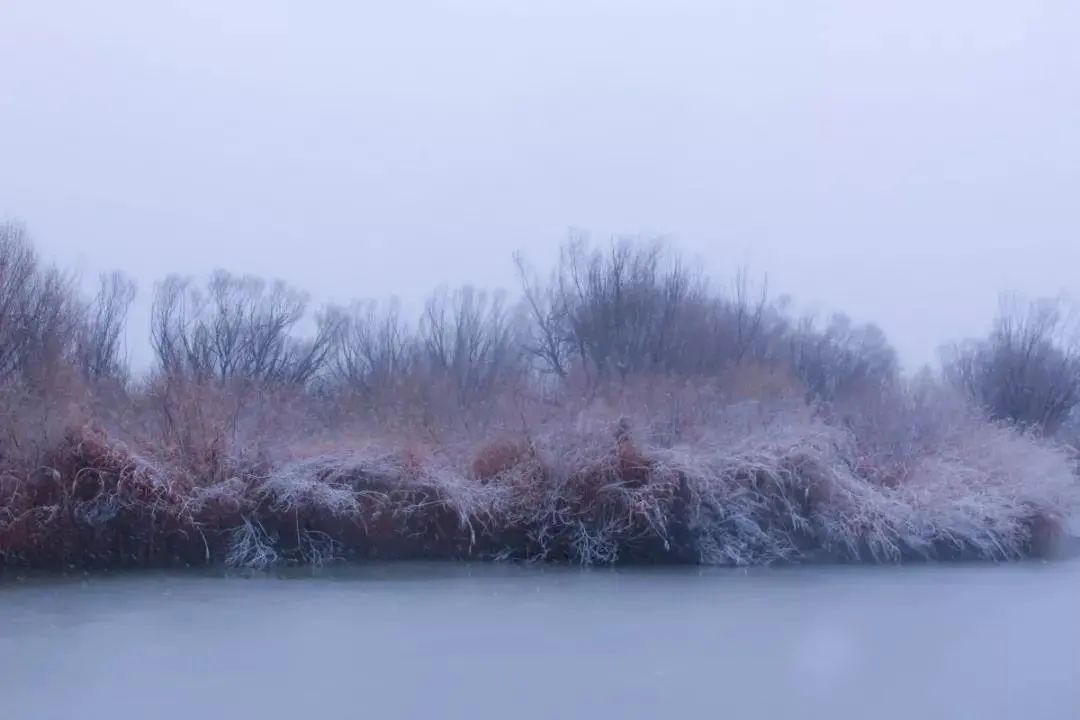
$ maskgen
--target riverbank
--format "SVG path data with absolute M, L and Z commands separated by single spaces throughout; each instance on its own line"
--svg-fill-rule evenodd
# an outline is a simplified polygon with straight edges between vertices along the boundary
M 125 366 L 122 337 L 136 288 L 120 273 L 105 275 L 94 299 L 83 298 L 72 278 L 42 261 L 19 226 L 0 226 L 0 360 L 0 568 L 215 566 L 249 568 L 392 559 L 545 561 L 585 565 L 628 563 L 750 566 L 823 561 L 889 563 L 927 559 L 1002 560 L 1051 554 L 1064 535 L 1065 519 L 1080 516 L 1080 355 L 1069 342 L 1064 314 L 1053 302 L 1005 309 L 988 338 L 954 346 L 939 375 L 906 376 L 882 331 L 839 315 L 823 323 L 793 314 L 789 303 L 752 290 L 746 272 L 737 272 L 732 286 L 720 285 L 660 244 L 621 240 L 601 248 L 571 239 L 546 280 L 516 257 L 521 284 L 519 301 L 471 287 L 435 290 L 414 323 L 404 319 L 396 302 L 310 308 L 306 294 L 285 284 L 218 271 L 203 284 L 172 274 L 154 287 L 148 340 L 154 367 L 136 376 Z
M 622 420 L 606 418 L 468 445 L 363 439 L 348 449 L 304 455 L 294 448 L 275 464 L 232 458 L 218 479 L 199 477 L 86 428 L 69 432 L 48 462 L 28 479 L 6 478 L 0 485 L 0 561 L 6 568 L 70 568 L 215 565 L 250 568 L 393 559 L 543 561 L 578 564 L 691 564 L 744 566 L 825 561 L 887 563 L 923 560 L 1004 560 L 1055 554 L 1066 537 L 1067 519 L 1080 504 L 1069 457 L 1059 449 L 1007 428 L 980 421 L 943 427 L 940 436 L 900 455 L 869 446 L 866 438 L 793 409 L 764 414 L 759 408 L 745 417 L 729 411 L 726 420 L 679 442 L 661 443 Z

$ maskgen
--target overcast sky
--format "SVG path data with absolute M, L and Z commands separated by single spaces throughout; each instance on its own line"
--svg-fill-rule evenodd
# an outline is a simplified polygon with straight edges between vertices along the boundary
M 597 239 L 623 233 L 665 235 L 722 279 L 741 263 L 769 276 L 771 287 L 823 312 L 840 309 L 883 326 L 909 366 L 935 359 L 939 344 L 985 330 L 1000 292 L 1080 293 L 1080 3 L 1029 0 L 929 1 L 520 0 L 390 1 L 302 0 L 0 0 L 0 216 L 23 220 L 46 255 L 88 277 L 118 267 L 138 278 L 145 301 L 155 280 L 170 272 L 200 275 L 218 267 L 287 279 L 326 301 L 397 295 L 410 302 L 440 283 L 513 286 L 512 252 L 520 248 L 538 265 L 548 264 L 570 228 L 585 228 Z M 133 346 L 144 336 L 145 302 L 134 318 Z

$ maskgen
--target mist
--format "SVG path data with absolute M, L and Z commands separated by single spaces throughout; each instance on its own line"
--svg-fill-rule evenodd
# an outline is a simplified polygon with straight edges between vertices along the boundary
M 1002 291 L 1041 296 L 1073 291 L 1080 256 L 1074 200 L 1080 175 L 1080 51 L 1073 42 L 1080 11 L 1068 2 L 910 2 L 886 6 L 837 2 L 490 2 L 306 3 L 272 0 L 223 2 L 8 2 L 0 10 L 0 217 L 25 221 L 45 256 L 93 281 L 98 272 L 122 268 L 140 283 L 128 351 L 137 365 L 150 361 L 144 341 L 153 284 L 169 273 L 204 275 L 218 267 L 283 279 L 327 302 L 396 296 L 413 305 L 438 284 L 514 287 L 513 251 L 521 250 L 539 267 L 549 266 L 570 228 L 583 229 L 597 239 L 623 234 L 666 237 L 724 281 L 736 266 L 745 265 L 810 311 L 842 310 L 883 327 L 909 369 L 934 360 L 942 343 L 986 331 Z

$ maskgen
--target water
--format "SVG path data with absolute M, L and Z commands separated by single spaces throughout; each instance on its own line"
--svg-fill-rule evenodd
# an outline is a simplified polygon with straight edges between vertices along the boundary
M 409 565 L 357 568 L 311 577 L 226 578 L 189 574 L 142 574 L 78 580 L 36 580 L 0 585 L 0 708 L 12 720 L 58 719 L 339 718 L 481 719 L 648 718 L 979 718 L 1079 718 L 1080 710 L 1080 561 L 1012 565 L 789 569 L 748 572 L 680 570 L 585 571 L 505 566 Z

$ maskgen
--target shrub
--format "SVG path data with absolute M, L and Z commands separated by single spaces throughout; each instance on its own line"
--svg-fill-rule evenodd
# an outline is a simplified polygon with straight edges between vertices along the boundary
M 1028 304 L 1004 300 L 990 336 L 983 340 L 969 342 L 951 349 L 946 360 L 946 376 L 988 412 L 990 418 L 1009 421 L 1053 436 L 1068 419 L 1080 400 L 1080 354 L 1057 302 L 1043 300 Z
M 602 253 L 571 244 L 549 286 L 526 279 L 524 316 L 499 296 L 467 289 L 433 294 L 415 331 L 401 320 L 395 307 L 362 306 L 319 313 L 312 337 L 299 335 L 308 300 L 285 286 L 217 273 L 204 290 L 173 277 L 157 288 L 152 338 L 159 366 L 129 383 L 121 361 L 122 329 L 134 288 L 120 275 L 106 276 L 96 299 L 84 303 L 65 276 L 40 264 L 19 229 L 0 232 L 0 380 L 0 567 L 73 567 L 215 563 L 258 568 L 281 563 L 321 564 L 344 558 L 488 558 L 581 563 L 670 562 L 739 565 L 820 560 L 887 562 L 927 558 L 1009 559 L 1048 552 L 1080 504 L 1074 453 L 1044 437 L 1064 425 L 1069 347 L 1054 339 L 1058 320 L 1044 315 L 1000 323 L 994 337 L 949 373 L 956 386 L 1012 410 L 985 418 L 965 395 L 929 376 L 904 381 L 881 332 L 837 317 L 823 328 L 788 318 L 782 305 L 750 292 L 743 273 L 730 294 L 719 293 L 658 246 L 621 243 Z

